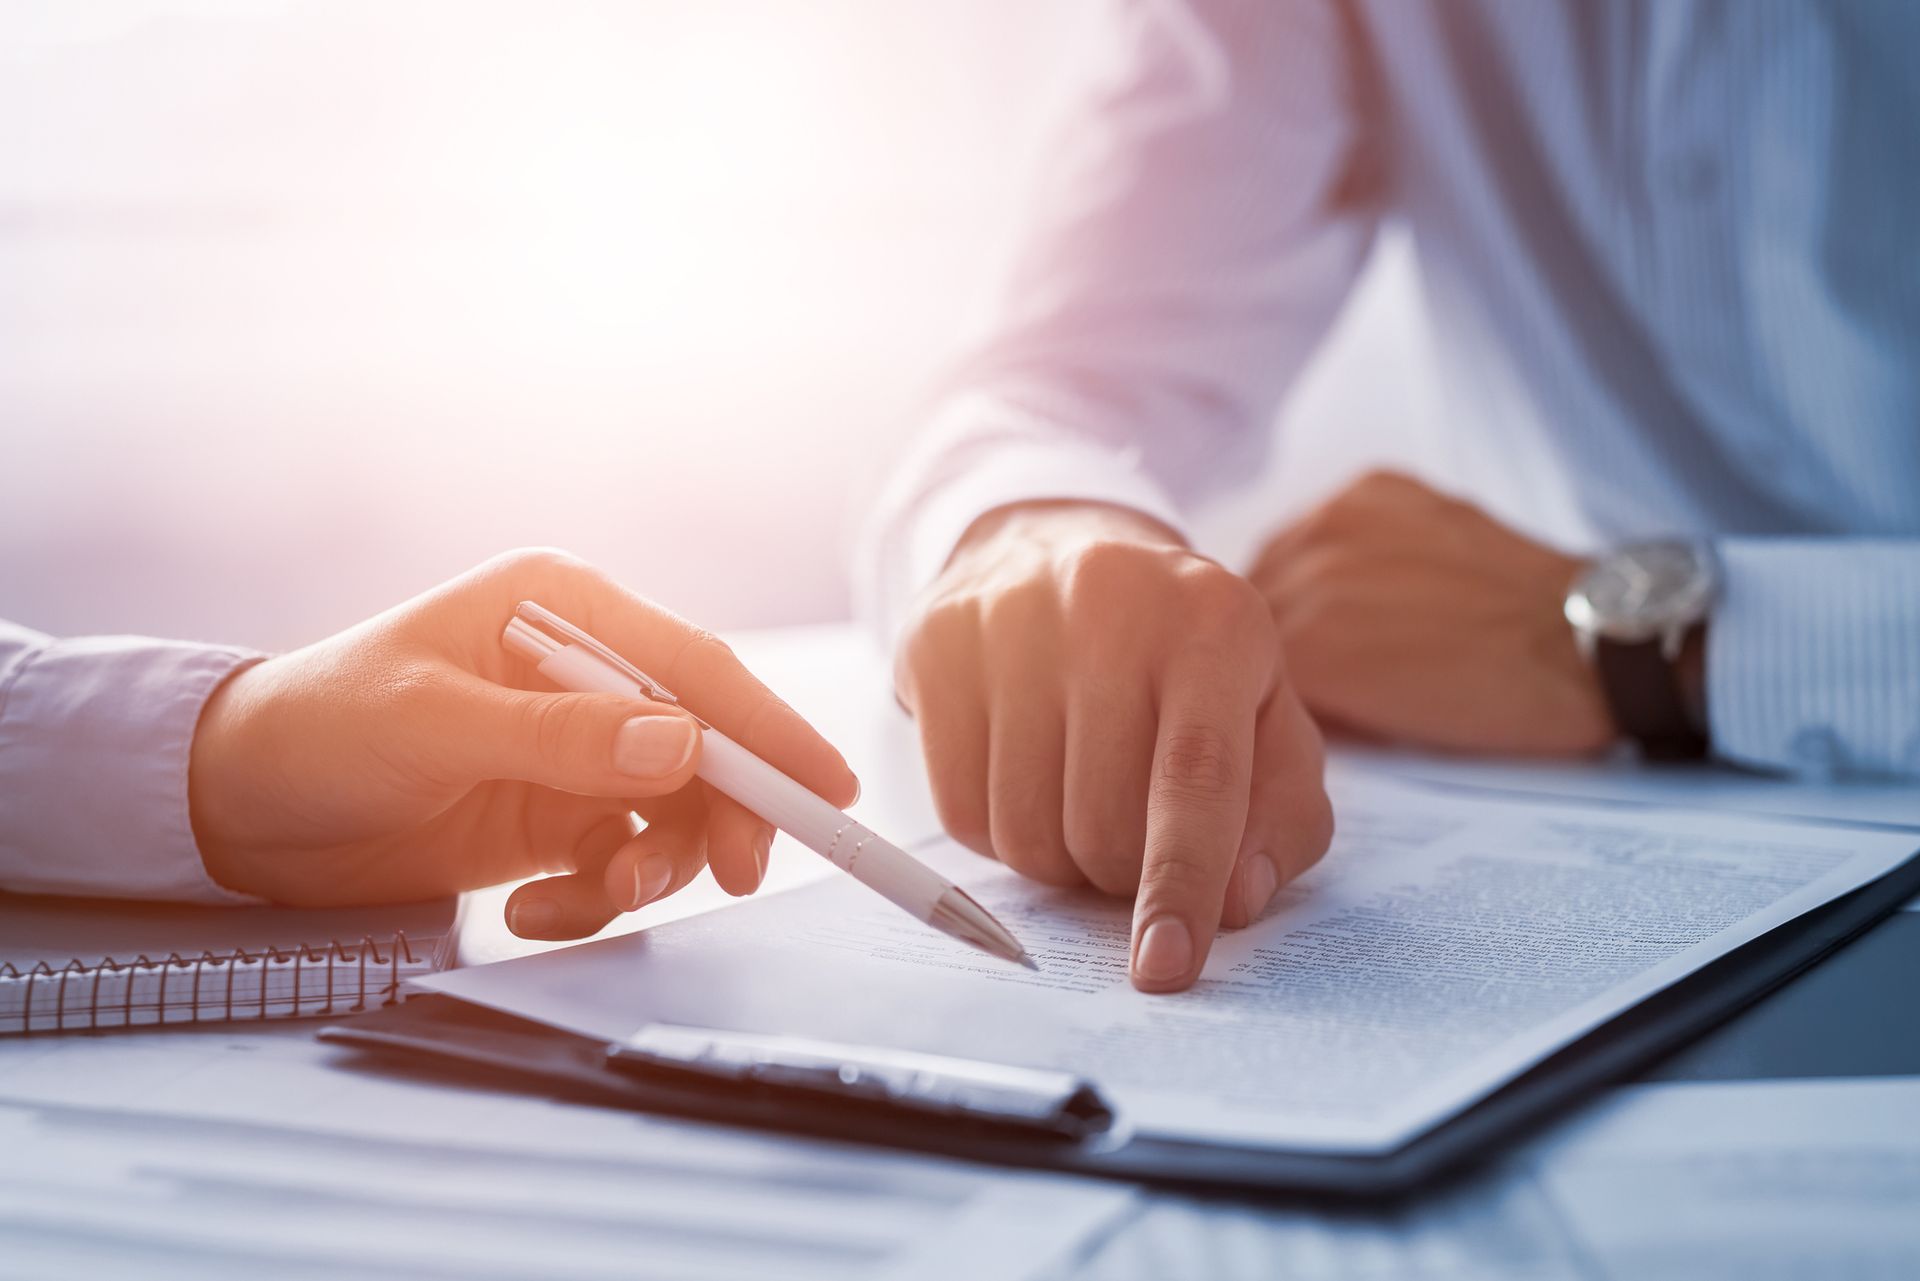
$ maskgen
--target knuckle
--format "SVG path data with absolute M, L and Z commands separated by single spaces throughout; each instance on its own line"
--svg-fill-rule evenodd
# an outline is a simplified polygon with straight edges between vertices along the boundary
M 1319 799 L 1313 815 L 1309 822 L 1310 848 L 1311 852 L 1308 862 L 1308 866 L 1320 859 L 1329 849 L 1337 831 L 1337 821 L 1334 809 L 1329 799 L 1323 794 Z
M 1364 553 L 1350 544 L 1331 544 L 1316 548 L 1298 560 L 1289 587 L 1289 595 L 1296 596 L 1335 591 L 1350 580 L 1364 560 Z
M 1100 863 L 1110 858 L 1122 843 L 1116 837 L 1113 824 L 1103 816 L 1070 810 L 1064 818 L 1062 830 L 1063 841 L 1068 852 L 1076 861 L 1084 866 Z
M 1366 470 L 1349 486 L 1347 493 L 1357 497 L 1373 500 L 1403 496 L 1409 492 L 1423 488 L 1414 478 L 1404 471 L 1393 467 L 1375 466 Z
M 1297 574 L 1299 561 L 1316 549 L 1341 543 L 1347 536 L 1347 530 L 1351 520 L 1347 504 L 1350 500 L 1343 496 L 1323 505 L 1302 518 L 1296 528 L 1297 535 L 1287 569 L 1290 573 Z
M 936 654 L 952 650 L 978 631 L 978 604 L 970 597 L 946 597 L 930 602 L 920 610 L 908 625 L 902 641 L 909 653 L 926 652 Z
M 1146 863 L 1139 878 L 1139 888 L 1143 896 L 1177 896 L 1189 893 L 1215 879 L 1218 860 L 1209 857 L 1197 847 L 1180 844 L 1158 850 Z
M 1127 834 L 1120 824 L 1104 818 L 1069 814 L 1064 825 L 1064 840 L 1067 854 L 1087 880 L 1104 892 L 1117 895 L 1132 891 L 1138 884 L 1142 842 L 1138 834 Z
M 744 742 L 753 743 L 757 741 L 763 722 L 771 718 L 777 727 L 782 717 L 798 718 L 789 705 L 769 692 L 755 696 L 740 723 L 739 735 Z
M 1075 860 L 1083 864 L 1100 859 L 1109 844 L 1106 823 L 1087 812 L 1070 807 L 1063 818 L 1062 836 L 1066 849 Z
M 1336 831 L 1336 818 L 1330 802 L 1322 792 L 1307 808 L 1305 813 L 1289 816 L 1288 831 L 1293 848 L 1293 856 L 1286 871 L 1289 876 L 1297 876 L 1317 864 L 1329 850 Z
M 939 643 L 939 635 L 929 618 L 922 616 L 911 621 L 900 635 L 896 658 L 896 685 L 903 689 L 908 687 L 911 677 L 937 663 L 944 648 Z
M 677 690 L 691 676 L 739 667 L 738 660 L 730 646 L 713 633 L 703 628 L 692 627 L 674 660 L 669 665 L 664 679 L 669 688 Z
M 587 562 L 563 549 L 550 546 L 530 546 L 511 550 L 496 558 L 496 564 L 508 575 L 517 579 L 540 579 L 592 571 Z
M 1056 609 L 1058 598 L 1055 584 L 1043 578 L 1029 578 L 999 589 L 977 605 L 978 626 L 987 635 L 1013 637 L 1024 641 L 1031 638 L 1041 620 Z
M 575 700 L 560 698 L 541 698 L 527 704 L 528 733 L 540 757 L 551 760 L 569 752 L 580 728 L 579 704 Z
M 1078 857 L 1074 861 L 1084 879 L 1106 894 L 1120 896 L 1131 894 L 1138 888 L 1141 876 L 1140 859 L 1125 857 L 1113 851 L 1099 857 Z
M 1110 606 L 1122 603 L 1135 588 L 1153 558 L 1151 552 L 1136 545 L 1110 540 L 1100 540 L 1081 545 L 1064 556 L 1058 572 L 1065 594 L 1074 602 L 1095 606 Z
M 954 840 L 978 853 L 989 855 L 993 853 L 985 804 L 976 798 L 962 794 L 952 789 L 941 788 L 935 791 L 935 809 L 943 827 Z
M 915 695 L 921 680 L 949 679 L 954 671 L 965 664 L 977 626 L 971 606 L 953 603 L 942 603 L 927 608 L 910 621 L 900 640 L 894 670 L 896 692 L 910 705 L 917 701 Z
M 1402 474 L 1395 469 L 1387 466 L 1375 465 L 1364 469 L 1348 486 L 1349 492 L 1371 492 L 1391 487 L 1401 482 Z
M 1103 894 L 1118 897 L 1125 897 L 1134 894 L 1138 888 L 1140 877 L 1137 865 L 1130 863 L 1103 862 L 1089 865 L 1083 863 L 1079 865 L 1084 878 Z
M 1010 846 L 997 837 L 992 844 L 995 856 L 1004 864 L 1030 879 L 1052 886 L 1069 887 L 1085 883 L 1086 877 L 1064 850 L 1038 842 Z
M 1192 727 L 1180 731 L 1168 737 L 1153 781 L 1153 798 L 1158 803 L 1183 802 L 1213 803 L 1229 797 L 1240 783 L 1240 771 L 1226 734 L 1212 727 Z
M 1004 863 L 1025 875 L 1050 884 L 1075 884 L 1082 879 L 1074 861 L 1066 849 L 1058 817 L 1050 819 L 1044 807 L 1021 800 L 1010 801 L 995 798 L 990 817 L 990 838 L 995 855 Z
M 1050 856 L 1057 852 L 1064 854 L 1065 846 L 1061 823 L 1036 796 L 1027 793 L 1009 794 L 1003 789 L 992 798 L 990 823 L 996 849 L 1025 855 Z
M 1181 570 L 1185 597 L 1182 607 L 1185 626 L 1216 635 L 1237 635 L 1259 632 L 1270 624 L 1270 616 L 1265 597 L 1250 581 L 1212 562 L 1198 561 Z

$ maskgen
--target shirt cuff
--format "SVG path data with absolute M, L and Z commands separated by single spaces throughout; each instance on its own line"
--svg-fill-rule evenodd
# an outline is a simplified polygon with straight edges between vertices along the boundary
M 234 672 L 262 657 L 249 651 L 129 637 L 102 637 L 52 641 L 23 657 L 0 695 L 0 860 L 0 887 L 21 892 L 238 904 L 259 901 L 216 884 L 204 867 L 191 826 L 187 782 L 191 746 L 201 711 L 213 691 Z
M 912 601 L 941 572 L 967 530 L 985 514 L 1018 503 L 1056 501 L 1099 503 L 1136 510 L 1179 533 L 1185 526 L 1172 499 L 1142 468 L 1138 449 L 1111 447 L 1063 429 L 1033 412 L 980 396 L 953 406 L 930 435 L 936 446 L 918 463 L 902 468 L 903 481 L 881 505 L 881 515 L 870 528 L 862 560 L 869 575 L 860 612 L 876 625 L 887 652 L 891 652 Z
M 1724 576 L 1723 591 L 1707 632 L 1706 674 L 1708 715 L 1715 753 L 1741 764 L 1813 774 L 1920 775 L 1920 542 L 1858 539 L 1727 539 L 1716 544 Z

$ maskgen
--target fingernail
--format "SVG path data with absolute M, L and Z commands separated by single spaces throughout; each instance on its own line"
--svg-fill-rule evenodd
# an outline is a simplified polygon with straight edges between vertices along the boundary
M 1192 963 L 1193 949 L 1191 934 L 1184 922 L 1174 917 L 1162 917 L 1149 924 L 1141 938 L 1135 966 L 1138 976 L 1151 982 L 1172 982 L 1185 977 Z
M 757 865 L 759 881 L 764 881 L 769 865 L 770 848 L 775 834 L 772 828 L 764 828 L 756 839 L 753 850 Z
M 635 910 L 661 896 L 673 877 L 673 864 L 667 856 L 655 854 L 643 859 L 635 868 L 634 896 L 627 910 Z
M 630 718 L 619 727 L 614 741 L 613 752 L 614 764 L 621 773 L 638 778 L 658 778 L 670 775 L 683 768 L 693 754 L 697 729 L 689 719 L 677 716 L 646 715 Z
M 1270 903 L 1278 887 L 1278 873 L 1272 861 L 1263 854 L 1252 854 L 1244 860 L 1241 870 L 1242 907 L 1250 924 Z
M 512 932 L 519 936 L 529 938 L 550 938 L 557 932 L 562 915 L 558 905 L 549 900 L 541 899 L 518 900 L 512 904 L 509 923 Z

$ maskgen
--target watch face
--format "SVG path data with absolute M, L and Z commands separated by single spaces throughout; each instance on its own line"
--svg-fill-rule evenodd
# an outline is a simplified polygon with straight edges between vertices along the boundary
M 1566 600 L 1566 616 L 1577 629 L 1606 639 L 1631 643 L 1661 636 L 1672 628 L 1689 625 L 1705 617 L 1717 588 L 1717 575 L 1709 553 L 1696 545 L 1680 542 L 1658 542 L 1628 547 L 1602 558 L 1585 572 Z

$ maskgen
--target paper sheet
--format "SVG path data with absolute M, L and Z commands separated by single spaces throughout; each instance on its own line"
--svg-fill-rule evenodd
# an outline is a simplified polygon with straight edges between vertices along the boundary
M 1920 827 L 1920 791 L 1910 780 L 1894 778 L 1798 778 L 1754 772 L 1719 763 L 1644 764 L 1625 751 L 1599 763 L 1451 757 L 1346 744 L 1332 750 L 1334 767 L 1358 768 L 1432 782 L 1560 796 L 1703 808 L 1739 813 Z M 1920 896 L 1914 897 L 1901 910 L 1920 911 Z
M 1631 1087 L 1609 1092 L 1571 1121 L 1496 1165 L 1424 1195 L 1377 1205 L 1311 1201 L 1259 1206 L 1157 1195 L 1074 1274 L 1076 1281 L 1156 1281 L 1169 1276 L 1203 1276 L 1212 1281 L 1261 1281 L 1281 1275 L 1303 1281 L 1784 1281 L 1789 1278 L 1874 1279 L 1920 1275 L 1920 1079 L 1715 1083 Z
M 607 942 L 430 978 L 419 985 L 613 1041 L 653 1022 L 794 1034 L 1072 1070 L 1094 1081 L 1141 1131 L 1301 1149 L 1375 1151 L 1395 1148 L 1576 1037 L 1740 943 L 1888 870 L 1920 845 L 1915 834 L 1638 807 L 1572 805 L 1439 790 L 1366 775 L 1344 775 L 1335 788 L 1341 829 L 1332 855 L 1290 889 L 1265 921 L 1220 939 L 1196 989 L 1174 997 L 1144 997 L 1126 983 L 1128 908 L 1096 895 L 1050 890 L 950 848 L 944 858 L 1040 959 L 1035 975 L 972 954 L 842 878 Z
M 1645 1086 L 1620 1091 L 1527 1158 L 1582 1254 L 1605 1276 L 1660 1281 L 1768 1281 L 1775 1278 L 1883 1278 L 1920 1276 L 1920 1078 Z
M 1048 1276 L 1131 1206 L 1131 1189 L 703 1127 L 426 1079 L 340 1069 L 348 1054 L 313 1042 L 310 1032 L 258 1028 L 20 1040 L 0 1050 L 0 1276 L 138 1275 L 144 1278 L 406 1276 L 463 1278 L 736 1277 L 777 1278 Z
M 1353 1201 L 1295 1201 L 1261 1204 L 1155 1195 L 1073 1275 L 1075 1281 L 1165 1281 L 1169 1278 L 1204 1278 L 1208 1281 L 1544 1281 L 1614 1281 L 1613 1277 L 1583 1267 L 1554 1207 L 1539 1185 L 1522 1173 L 1503 1172 L 1380 1205 Z
M 1113 1185 L 993 1174 L 924 1159 L 898 1160 L 823 1144 L 789 1143 L 467 1088 L 333 1070 L 339 1055 L 286 1028 L 19 1041 L 0 1052 L 0 1275 L 139 1275 L 144 1278 L 403 1276 L 1067 1276 L 1079 1281 L 1157 1281 L 1174 1275 L 1252 1281 L 1283 1275 L 1315 1281 L 1757 1281 L 1788 1277 L 1871 1278 L 1920 1275 L 1920 1079 L 1692 1084 L 1617 1090 L 1493 1169 L 1437 1192 L 1376 1207 L 1308 1200 L 1261 1205 L 1134 1193 Z M 900 1248 L 904 1230 L 935 1223 L 918 1251 Z

